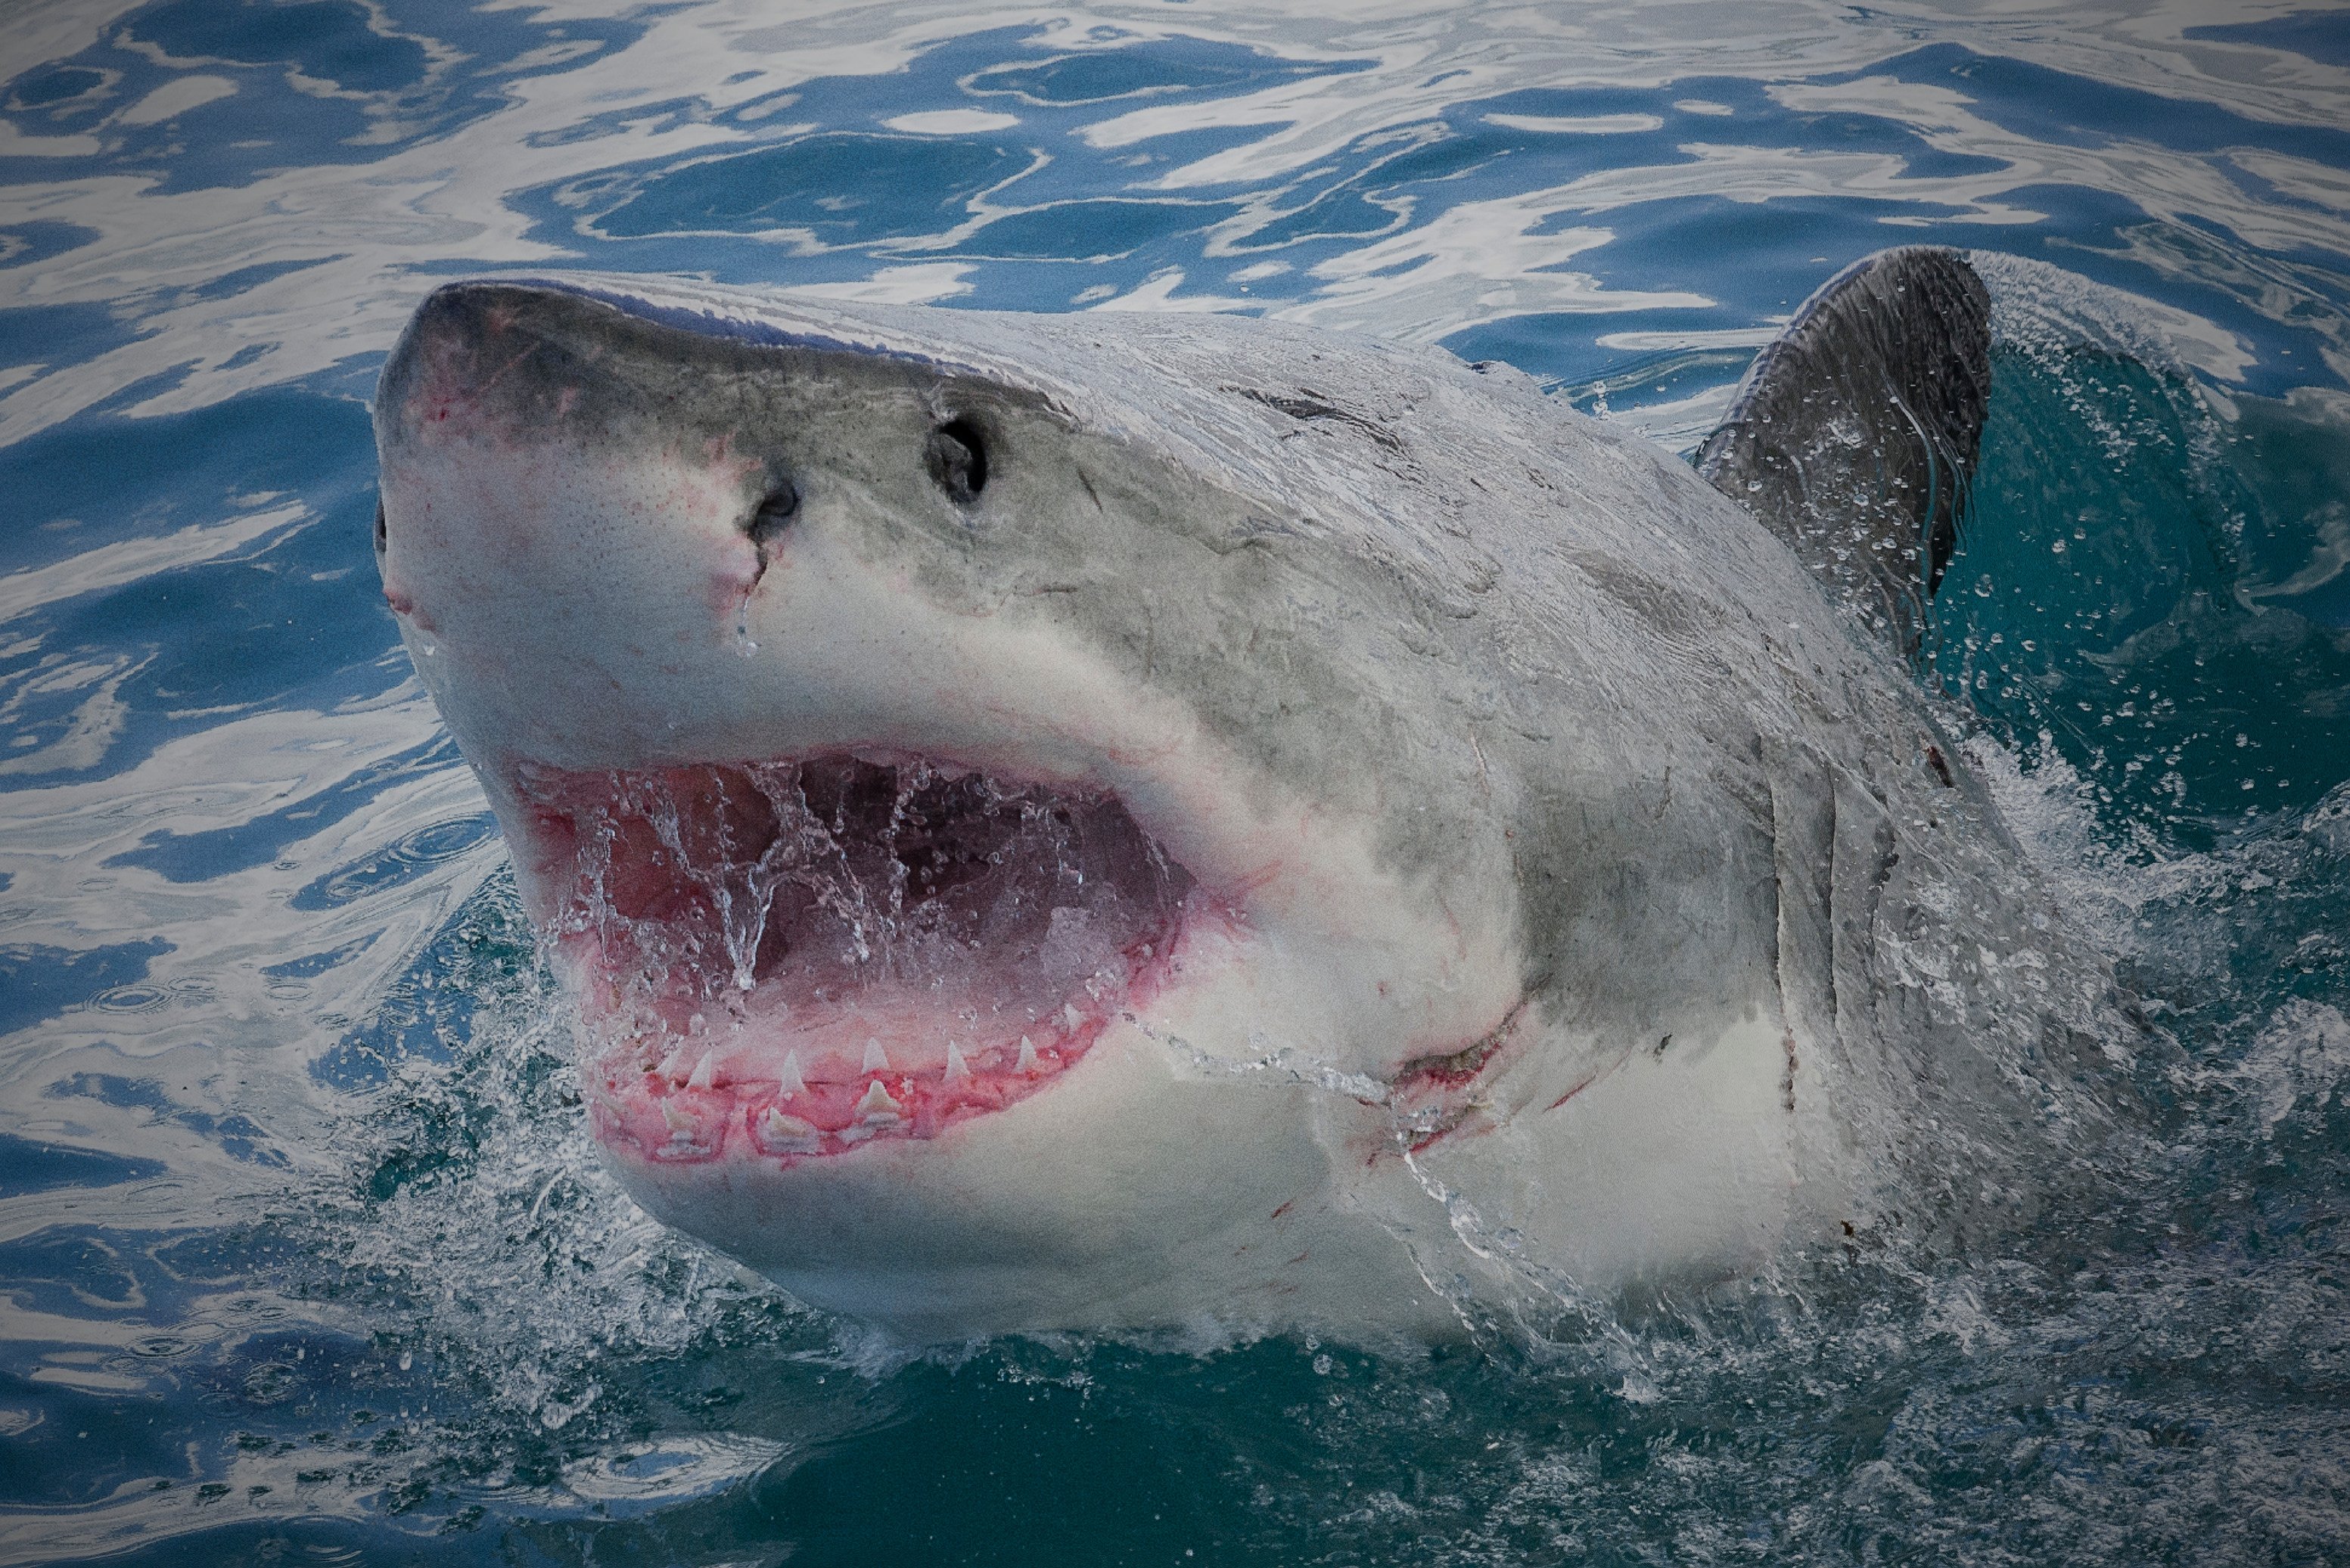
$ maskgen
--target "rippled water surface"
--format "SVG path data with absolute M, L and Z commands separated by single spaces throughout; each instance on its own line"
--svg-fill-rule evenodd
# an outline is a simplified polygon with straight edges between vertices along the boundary
M 0 1562 L 899 1563 L 2340 1562 L 2350 1559 L 2350 14 L 2277 5 L 1003 5 L 28 0 L 0 13 Z M 2039 1234 L 1984 1257 L 1822 1259 L 1754 1290 L 1407 1357 L 1278 1339 L 1227 1347 L 1019 1341 L 916 1358 L 814 1314 L 636 1212 L 589 1158 L 563 1037 L 480 794 L 413 680 L 369 562 L 371 379 L 407 310 L 441 276 L 524 265 L 677 271 L 959 307 L 1258 312 L 1513 361 L 1580 406 L 1686 450 L 1780 318 L 1846 260 L 1917 240 L 1973 248 L 2000 297 L 2001 343 L 1982 480 L 1925 659 L 2020 832 L 2139 988 L 2177 1054 L 2140 1081 L 2162 1153 L 2123 1210 L 2051 1202 Z

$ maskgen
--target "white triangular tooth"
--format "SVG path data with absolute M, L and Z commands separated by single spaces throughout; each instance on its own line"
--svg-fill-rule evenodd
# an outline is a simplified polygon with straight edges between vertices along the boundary
M 806 1085 L 795 1049 L 788 1049 L 779 1069 L 779 1093 L 785 1096 L 795 1096 L 805 1091 Z
M 946 1045 L 945 1064 L 942 1082 L 953 1084 L 969 1080 L 972 1075 L 966 1060 L 952 1040 L 949 1040 Z
M 863 1062 L 863 1072 L 884 1072 L 889 1069 L 890 1064 L 885 1050 L 878 1039 L 868 1038 L 865 1044 Z
M 770 1145 L 805 1144 L 814 1141 L 818 1136 L 817 1130 L 811 1123 L 770 1106 L 761 1120 L 762 1139 Z
M 714 1054 L 706 1052 L 701 1055 L 686 1083 L 686 1088 L 696 1090 L 710 1090 L 716 1085 L 716 1070 Z
M 1037 1052 L 1030 1037 L 1024 1034 L 1021 1038 L 1016 1069 L 1024 1074 L 1035 1072 L 1039 1064 Z
M 876 1079 L 869 1083 L 867 1092 L 855 1107 L 856 1114 L 868 1125 L 884 1125 L 898 1118 L 904 1108 L 901 1103 L 891 1097 L 880 1080 Z
M 1079 1025 L 1082 1017 L 1073 1004 L 1065 1003 L 1062 1014 L 1064 1023 L 1068 1030 L 1075 1031 Z
M 660 1103 L 664 1120 L 672 1135 L 683 1137 L 690 1137 L 699 1131 L 699 1119 L 671 1099 L 663 1098 Z
M 679 1045 L 667 1052 L 655 1070 L 658 1075 L 673 1083 L 685 1081 L 691 1070 L 683 1056 L 682 1045 Z

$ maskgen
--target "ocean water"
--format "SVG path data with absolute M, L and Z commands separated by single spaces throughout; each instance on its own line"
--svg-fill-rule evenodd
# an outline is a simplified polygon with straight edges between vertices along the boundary
M 1467 5 L 1009 4 L 338 0 L 26 0 L 0 26 L 0 1563 L 2340 1563 L 2350 1559 L 2350 15 L 2263 3 Z M 2124 1205 L 2050 1192 L 2035 1233 L 1979 1255 L 1831 1257 L 1715 1296 L 1562 1313 L 1416 1356 L 1314 1344 L 1023 1339 L 918 1355 L 813 1313 L 633 1210 L 591 1158 L 562 1030 L 481 796 L 411 673 L 371 567 L 371 380 L 406 312 L 444 276 L 551 265 L 688 273 L 959 307 L 1253 312 L 1511 360 L 1577 405 L 1685 452 L 1713 424 L 1751 354 L 1814 286 L 1856 255 L 1915 241 L 1970 248 L 1998 293 L 2000 341 L 1982 475 L 1921 664 L 2032 853 L 2136 986 L 2165 1046 L 2134 1081 L 2153 1151 Z

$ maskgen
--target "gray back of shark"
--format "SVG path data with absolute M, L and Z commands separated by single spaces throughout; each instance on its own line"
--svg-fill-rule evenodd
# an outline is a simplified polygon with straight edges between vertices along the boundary
M 1507 936 L 1513 997 L 1496 1026 L 1432 1054 L 1362 1030 L 1159 1039 L 1196 1068 L 1292 1095 L 1332 1177 L 1439 1293 L 1492 1294 L 1479 1278 L 1604 1286 L 1764 1267 L 1775 1237 L 1886 1222 L 1970 1231 L 2031 1208 L 2035 1195 L 2006 1179 L 2021 1149 L 2065 1141 L 2099 1116 L 2086 1085 L 2115 1025 L 2108 976 L 2064 941 L 2053 903 L 1889 649 L 1913 647 L 1973 458 L 1987 380 L 1979 283 L 1948 253 L 1909 251 L 1847 272 L 1763 357 L 1700 471 L 1544 396 L 1527 377 L 1430 350 L 1228 318 L 1013 316 L 850 306 L 609 277 L 452 285 L 429 300 L 386 371 L 377 413 L 388 472 L 419 450 L 418 387 L 433 376 L 480 389 L 474 411 L 508 432 L 622 461 L 629 452 L 729 452 L 754 539 L 785 491 L 940 614 L 1048 632 L 1136 693 L 1178 703 L 1273 796 L 1368 825 L 1382 892 L 1474 927 L 1489 907 Z M 1678 1246 L 1655 1241 L 1661 1197 L 1707 1156 L 1704 1115 L 1675 1132 L 1675 1106 L 1767 1087 L 1768 1106 L 1730 1117 L 1762 1153 L 1688 1190 L 1691 1210 L 1767 1177 L 1772 1200 Z M 561 671 L 541 668 L 508 699 L 418 661 L 476 765 L 514 734 L 560 752 Z M 768 735 L 744 696 L 643 728 L 679 760 Z M 706 1228 L 649 1174 L 649 1203 L 755 1261 L 738 1211 Z M 855 474 L 855 494 L 823 511 L 831 474 Z
M 1801 307 L 1785 331 L 1759 354 L 1734 397 L 1731 410 L 1698 452 L 1697 467 L 1716 487 L 1742 503 L 1786 542 L 1836 600 L 1908 654 L 1917 651 L 1929 600 L 1953 549 L 1988 411 L 1991 382 L 1991 299 L 1978 275 L 1957 253 L 1935 247 L 1902 247 L 1862 258 L 1829 281 Z

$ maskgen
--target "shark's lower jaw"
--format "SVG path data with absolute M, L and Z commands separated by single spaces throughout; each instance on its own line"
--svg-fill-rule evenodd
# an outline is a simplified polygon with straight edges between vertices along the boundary
M 839 1157 L 880 1141 L 931 1138 L 968 1119 L 1005 1109 L 1066 1074 L 1118 1014 L 1157 991 L 1180 964 L 1176 950 L 1195 895 L 1191 876 L 1161 852 L 1115 797 L 1004 780 L 926 760 L 836 753 L 785 761 L 588 773 L 523 764 L 514 781 L 526 825 L 520 861 L 527 895 L 547 929 L 580 1003 L 587 1082 L 597 1136 L 619 1155 L 665 1163 L 744 1158 L 771 1163 Z

